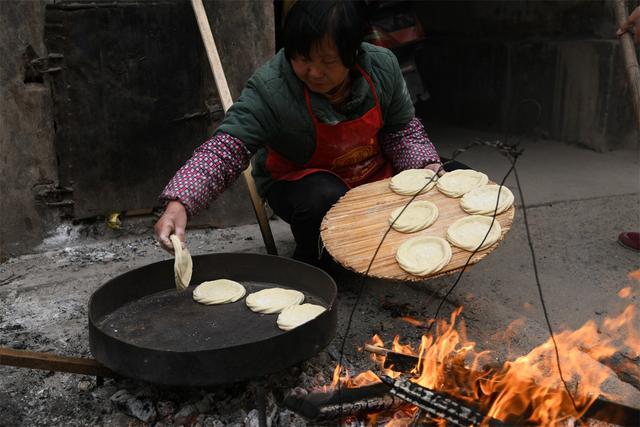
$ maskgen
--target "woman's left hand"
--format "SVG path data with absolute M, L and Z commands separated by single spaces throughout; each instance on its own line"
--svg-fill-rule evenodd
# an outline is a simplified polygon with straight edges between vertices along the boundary
M 640 45 L 640 6 L 638 6 L 630 15 L 628 19 L 616 33 L 618 37 L 622 36 L 626 32 L 631 32 L 635 43 Z
M 426 166 L 425 165 L 425 169 L 429 169 L 436 173 L 440 176 L 442 176 L 445 172 L 443 168 L 442 163 L 433 163 Z

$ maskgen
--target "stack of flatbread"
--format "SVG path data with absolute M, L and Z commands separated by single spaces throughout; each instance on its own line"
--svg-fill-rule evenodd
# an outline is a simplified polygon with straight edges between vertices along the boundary
M 311 304 L 301 304 L 304 300 L 304 294 L 297 290 L 278 288 L 269 288 L 250 294 L 246 299 L 246 304 L 252 311 L 260 313 L 269 314 L 279 313 L 277 320 L 277 324 L 280 329 L 287 331 L 295 328 L 315 318 L 327 309 L 319 305 Z
M 197 302 L 207 305 L 211 305 L 231 303 L 240 300 L 246 293 L 246 289 L 240 283 L 226 279 L 217 279 L 219 280 L 208 281 L 204 282 L 195 288 L 193 294 L 193 299 Z
M 400 267 L 408 273 L 419 276 L 428 276 L 445 268 L 452 258 L 452 245 L 468 251 L 483 250 L 493 245 L 500 239 L 502 232 L 500 223 L 490 218 L 494 213 L 499 214 L 509 209 L 514 203 L 513 193 L 506 187 L 493 184 L 488 184 L 489 180 L 486 174 L 473 170 L 456 170 L 437 177 L 433 171 L 426 169 L 414 169 L 399 173 L 392 178 L 389 186 L 392 191 L 402 195 L 414 195 L 426 192 L 435 185 L 442 194 L 452 198 L 460 198 L 460 206 L 469 215 L 456 221 L 447 228 L 446 240 L 435 236 L 421 236 L 406 240 L 398 247 L 395 257 Z M 399 232 L 410 233 L 422 230 L 432 225 L 439 216 L 438 208 L 433 202 L 420 200 L 412 203 L 403 211 L 403 206 L 394 210 L 387 221 Z
M 269 288 L 258 291 L 247 296 L 246 305 L 254 312 L 266 314 L 274 314 L 278 313 L 277 324 L 280 329 L 288 331 L 297 327 L 315 318 L 326 310 L 323 306 L 308 303 L 301 304 L 304 300 L 304 294 L 297 290 L 278 288 Z M 204 282 L 194 289 L 193 298 L 196 302 L 207 305 L 234 303 L 246 295 L 246 289 L 242 284 L 228 279 L 219 279 L 217 280 Z
M 402 269 L 414 275 L 423 276 L 437 272 L 447 265 L 451 259 L 452 255 L 451 247 L 447 241 L 439 237 L 431 236 L 420 236 L 406 240 L 400 245 L 396 253 L 396 260 Z
M 478 215 L 471 215 L 459 219 L 449 226 L 447 233 L 447 240 L 459 248 L 469 251 L 482 250 L 487 248 L 496 243 L 501 235 L 501 227 L 498 221 L 490 217 Z
M 460 203 L 461 208 L 468 213 L 474 215 L 493 215 L 495 210 L 496 215 L 508 210 L 513 205 L 514 199 L 514 194 L 506 187 L 492 184 L 479 187 L 472 190 L 462 196 Z M 499 195 L 498 199 L 498 190 L 500 189 Z
M 269 314 L 279 313 L 289 306 L 301 304 L 304 300 L 304 294 L 301 292 L 296 290 L 279 288 L 269 288 L 258 291 L 247 296 L 246 300 L 246 304 L 248 308 L 255 312 Z
M 186 289 L 190 282 L 192 276 L 193 264 L 190 254 L 187 248 L 182 249 L 182 244 L 179 238 L 175 235 L 170 235 L 170 240 L 174 248 L 175 257 L 174 266 L 174 272 L 176 287 L 179 291 Z
M 436 185 L 437 178 L 436 173 L 429 169 L 409 169 L 399 173 L 391 178 L 389 186 L 391 190 L 398 194 L 408 196 L 412 196 L 418 193 L 422 194 L 427 192 Z
M 414 201 L 407 207 L 402 206 L 394 210 L 389 217 L 389 222 L 395 230 L 405 233 L 412 233 L 427 228 L 435 222 L 438 217 L 439 213 L 437 206 L 433 203 L 429 201 Z
M 483 173 L 468 169 L 462 169 L 449 172 L 439 178 L 436 185 L 438 190 L 449 197 L 456 198 L 460 197 L 472 190 L 478 187 L 486 185 L 488 182 L 488 176 Z
M 280 329 L 287 331 L 295 328 L 315 318 L 327 310 L 319 305 L 305 303 L 305 304 L 289 306 L 282 310 L 277 319 L 277 324 Z

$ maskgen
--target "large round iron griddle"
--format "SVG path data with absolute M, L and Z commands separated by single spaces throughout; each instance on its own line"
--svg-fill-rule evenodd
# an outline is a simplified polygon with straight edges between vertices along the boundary
M 335 334 L 337 314 L 335 303 L 337 289 L 334 280 L 322 270 L 294 260 L 270 255 L 250 254 L 213 254 L 193 257 L 193 276 L 189 288 L 181 293 L 175 290 L 173 260 L 163 261 L 130 271 L 109 281 L 95 291 L 89 302 L 89 334 L 91 351 L 98 361 L 112 370 L 125 376 L 161 384 L 187 386 L 199 386 L 235 382 L 279 371 L 309 358 L 326 346 Z M 280 330 L 276 324 L 277 314 L 268 315 L 251 312 L 246 306 L 244 298 L 234 303 L 224 305 L 206 306 L 196 303 L 192 298 L 193 289 L 202 281 L 226 278 L 242 283 L 249 293 L 269 287 L 279 287 L 295 289 L 305 293 L 305 301 L 326 307 L 327 311 L 306 324 L 287 332 Z

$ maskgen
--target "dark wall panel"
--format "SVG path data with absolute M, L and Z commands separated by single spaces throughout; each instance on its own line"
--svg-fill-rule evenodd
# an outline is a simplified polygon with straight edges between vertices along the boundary
M 213 96 L 213 83 L 204 66 L 204 52 L 191 7 L 187 1 L 97 3 L 98 7 L 85 3 L 61 3 L 47 7 L 45 39 L 49 52 L 64 54 L 62 70 L 53 76 L 56 131 L 55 144 L 58 157 L 61 184 L 73 187 L 75 217 L 84 217 L 102 213 L 157 205 L 157 197 L 163 186 L 196 146 L 206 138 L 211 122 L 221 116 L 220 106 Z

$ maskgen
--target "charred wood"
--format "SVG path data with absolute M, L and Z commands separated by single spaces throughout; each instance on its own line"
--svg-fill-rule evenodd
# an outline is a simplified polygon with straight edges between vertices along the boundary
M 607 358 L 598 361 L 613 370 L 621 381 L 625 382 L 640 390 L 640 356 L 633 358 L 622 353 L 618 352 Z
M 380 383 L 357 388 L 344 388 L 327 392 L 312 393 L 307 395 L 295 394 L 288 395 L 284 401 L 284 406 L 314 422 L 328 422 L 351 416 L 360 416 L 379 412 L 395 410 L 406 404 L 402 399 L 388 394 L 389 389 L 387 385 Z
M 488 418 L 477 409 L 459 401 L 456 399 L 443 393 L 437 392 L 412 382 L 405 378 L 392 379 L 386 376 L 380 376 L 381 380 L 390 387 L 390 393 L 414 405 L 423 410 L 426 415 L 432 418 L 446 420 L 448 425 L 463 427 L 471 425 L 485 425 L 499 427 L 508 425 L 498 420 Z
M 369 344 L 365 344 L 364 349 L 368 352 L 385 357 L 383 367 L 387 369 L 392 369 L 397 372 L 408 373 L 418 365 L 419 361 L 418 356 L 401 353 L 384 348 L 375 346 Z

